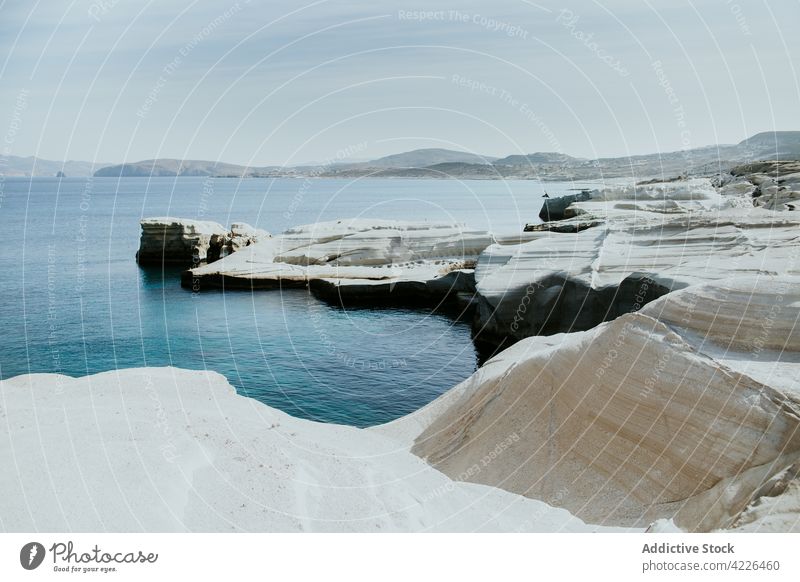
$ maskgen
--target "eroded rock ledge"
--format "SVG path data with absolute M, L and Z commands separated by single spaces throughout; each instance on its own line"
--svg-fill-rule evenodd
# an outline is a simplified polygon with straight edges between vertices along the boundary
M 217 262 L 188 271 L 183 275 L 182 284 L 192 289 L 219 288 L 273 289 L 309 286 L 315 294 L 336 304 L 361 304 L 371 302 L 420 304 L 439 301 L 464 293 L 470 297 L 474 292 L 473 269 L 479 254 L 494 241 L 486 231 L 467 230 L 459 224 L 378 220 L 350 219 L 296 227 L 273 238 L 253 245 Z

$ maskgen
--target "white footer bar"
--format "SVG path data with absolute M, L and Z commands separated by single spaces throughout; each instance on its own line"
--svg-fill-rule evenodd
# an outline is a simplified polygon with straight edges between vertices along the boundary
M 800 580 L 800 552 L 796 550 L 800 537 L 789 534 L 337 534 L 1 534 L 0 539 L 0 580 L 159 580 L 297 580 L 365 581 L 378 580 L 403 580 L 413 582 L 433 580 L 546 580 L 575 579 L 616 581 L 656 579 L 719 580 Z

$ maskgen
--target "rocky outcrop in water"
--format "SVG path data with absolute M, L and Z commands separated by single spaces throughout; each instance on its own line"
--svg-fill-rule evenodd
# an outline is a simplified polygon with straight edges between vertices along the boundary
M 184 265 L 199 264 L 206 261 L 212 244 L 227 234 L 227 229 L 215 222 L 207 221 L 199 221 L 167 217 L 146 218 L 140 222 L 142 230 L 139 249 L 136 257 L 139 264 L 146 265 L 177 264 Z
M 155 265 L 170 264 L 188 266 L 195 266 L 217 260 L 258 241 L 270 237 L 269 233 L 255 228 L 245 223 L 237 223 L 232 226 L 230 231 L 218 223 L 210 221 L 201 221 L 168 217 L 145 218 L 140 222 L 142 230 L 139 249 L 136 256 L 138 263 L 142 265 Z
M 490 234 L 484 231 L 469 230 L 458 224 L 352 219 L 295 227 L 272 239 L 261 241 L 222 260 L 184 273 L 182 285 L 196 289 L 221 287 L 234 288 L 267 289 L 308 286 L 321 297 L 338 304 L 369 302 L 427 302 L 463 292 L 474 292 L 473 268 L 478 256 L 493 240 Z

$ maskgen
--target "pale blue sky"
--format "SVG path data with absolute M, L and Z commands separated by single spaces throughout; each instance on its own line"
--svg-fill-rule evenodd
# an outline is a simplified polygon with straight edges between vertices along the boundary
M 800 36 L 800 1 L 684 0 L 527 2 L 522 0 L 394 2 L 321 1 L 314 3 L 260 0 L 229 2 L 7 0 L 0 4 L 0 130 L 4 154 L 116 162 L 154 157 L 187 157 L 255 164 L 289 164 L 335 157 L 339 150 L 356 148 L 358 158 L 371 158 L 419 147 L 446 147 L 493 155 L 555 150 L 586 157 L 665 151 L 716 143 L 733 143 L 759 131 L 800 128 Z M 438 11 L 420 22 L 413 11 Z

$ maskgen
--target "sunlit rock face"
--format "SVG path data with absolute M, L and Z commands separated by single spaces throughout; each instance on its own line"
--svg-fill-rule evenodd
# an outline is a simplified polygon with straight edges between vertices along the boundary
M 771 478 L 784 473 L 785 490 L 794 496 L 795 486 L 790 468 L 800 457 L 800 389 L 797 371 L 800 366 L 800 336 L 796 330 L 800 311 L 800 279 L 786 276 L 739 277 L 688 287 L 650 303 L 639 312 L 622 316 L 589 331 L 525 339 L 498 355 L 464 383 L 431 405 L 412 450 L 449 476 L 496 486 L 568 509 L 579 518 L 593 523 L 642 526 L 658 518 L 673 518 L 678 526 L 693 530 L 708 530 L 767 519 L 752 507 Z M 797 501 L 774 502 L 777 511 L 788 511 Z

